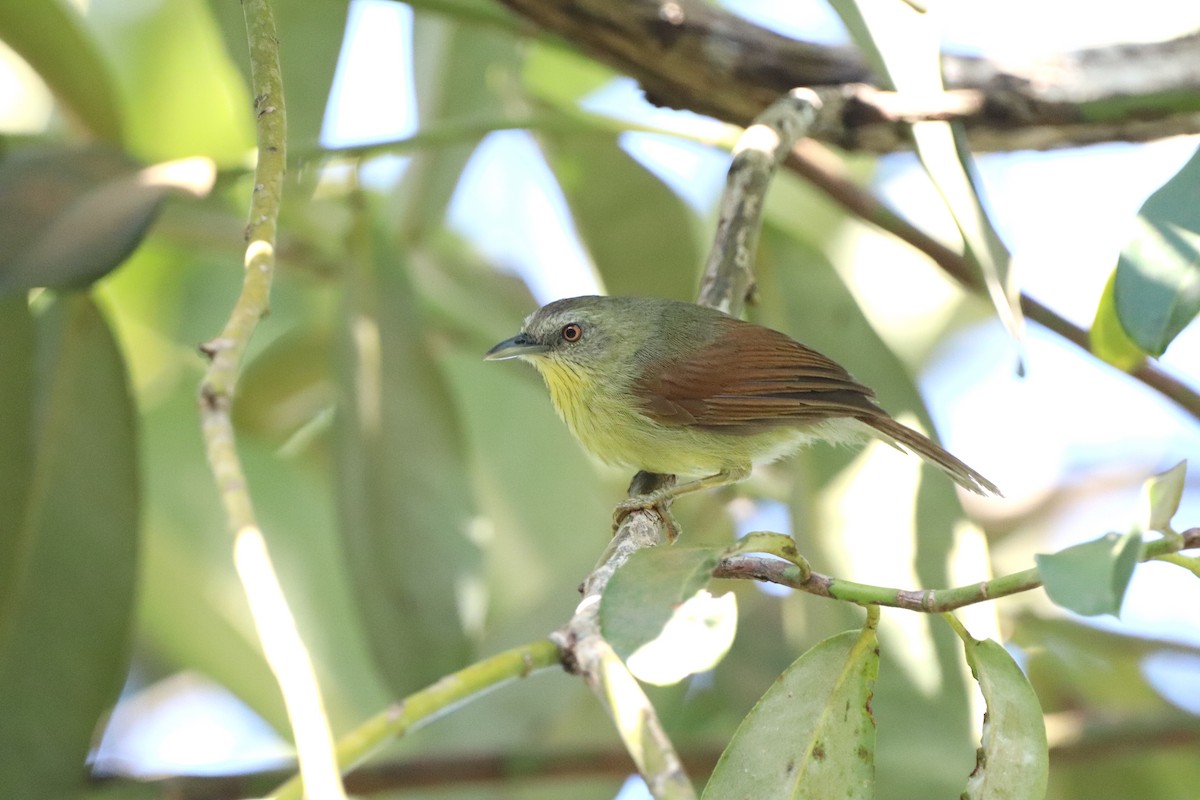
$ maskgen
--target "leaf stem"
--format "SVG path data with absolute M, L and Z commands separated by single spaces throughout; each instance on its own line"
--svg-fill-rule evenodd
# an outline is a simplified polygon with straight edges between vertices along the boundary
M 813 572 L 804 578 L 802 568 L 782 560 L 754 555 L 735 554 L 724 557 L 713 572 L 714 577 L 761 580 L 786 586 L 815 595 L 867 605 L 873 604 L 927 613 L 942 613 L 973 604 L 1019 593 L 1040 587 L 1042 582 L 1037 569 L 1033 568 L 979 583 L 943 589 L 910 590 L 857 583 Z M 1143 544 L 1139 561 L 1164 560 L 1179 563 L 1173 554 L 1180 550 L 1200 547 L 1200 528 L 1192 528 L 1182 533 L 1179 538 L 1166 537 Z M 1193 562 L 1200 566 L 1200 559 L 1188 558 L 1181 566 L 1196 571 Z

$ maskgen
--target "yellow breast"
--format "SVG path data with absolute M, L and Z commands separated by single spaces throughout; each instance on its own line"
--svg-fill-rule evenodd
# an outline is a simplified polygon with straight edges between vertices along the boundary
M 595 390 L 593 380 L 587 375 L 568 363 L 539 360 L 536 365 L 542 374 L 551 396 L 553 406 L 560 417 L 585 448 L 600 459 L 610 463 L 623 464 L 624 460 L 614 449 L 614 438 L 619 438 L 621 420 L 611 419 L 612 414 Z

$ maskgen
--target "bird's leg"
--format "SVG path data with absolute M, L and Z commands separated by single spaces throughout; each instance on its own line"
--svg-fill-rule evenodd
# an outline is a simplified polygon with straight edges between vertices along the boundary
M 673 541 L 679 530 L 672 516 L 664 504 L 682 495 L 739 482 L 748 477 L 752 471 L 749 465 L 722 470 L 715 474 L 680 484 L 669 485 L 644 494 L 629 498 L 616 505 L 614 512 L 614 530 L 632 511 L 655 509 L 659 511 L 668 530 L 668 541 Z

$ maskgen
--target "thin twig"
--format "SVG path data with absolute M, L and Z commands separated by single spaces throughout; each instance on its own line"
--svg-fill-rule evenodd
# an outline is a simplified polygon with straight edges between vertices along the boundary
M 339 740 L 337 747 L 337 760 L 343 770 L 348 771 L 384 744 L 434 721 L 466 701 L 479 697 L 493 689 L 560 663 L 560 650 L 551 640 L 542 640 L 494 655 L 445 677 L 374 716 Z M 272 794 L 273 800 L 301 800 L 303 788 L 300 777 L 296 776 L 277 788 Z
M 277 36 L 268 0 L 242 0 L 249 45 L 258 141 L 258 155 L 245 252 L 242 290 L 219 337 L 204 344 L 200 350 L 212 360 L 200 388 L 200 418 L 208 459 L 234 540 L 235 560 L 263 651 L 280 687 L 294 735 L 302 774 L 312 796 L 336 800 L 345 797 L 336 764 L 329 727 L 311 660 L 301 639 L 270 560 L 257 520 L 236 446 L 230 411 L 241 363 L 250 338 L 267 309 L 275 261 L 274 247 L 286 162 L 286 122 Z
M 815 572 L 805 573 L 800 567 L 778 558 L 737 554 L 724 558 L 714 571 L 713 577 L 751 579 L 774 583 L 819 596 L 866 605 L 880 605 L 928 613 L 942 613 L 969 605 L 1019 593 L 1040 587 L 1042 583 L 1038 570 L 1034 568 L 978 583 L 953 588 L 926 590 L 909 590 L 855 583 Z M 1141 561 L 1153 560 L 1181 550 L 1200 547 L 1200 528 L 1193 528 L 1182 533 L 1180 537 L 1166 537 L 1145 543 L 1140 557 Z
M 697 302 L 736 315 L 753 287 L 752 270 L 754 255 L 760 233 L 767 189 L 777 167 L 788 154 L 799 137 L 812 126 L 822 105 L 816 94 L 808 89 L 794 89 L 767 109 L 741 136 L 733 150 L 733 156 L 720 206 L 716 237 L 705 269 Z

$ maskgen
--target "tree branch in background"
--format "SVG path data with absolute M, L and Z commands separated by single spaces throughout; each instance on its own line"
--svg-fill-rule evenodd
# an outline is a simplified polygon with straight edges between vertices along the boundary
M 780 96 L 796 86 L 826 87 L 873 82 L 870 71 L 855 50 L 797 41 L 700 0 L 501 0 L 507 7 L 618 70 L 637 79 L 653 104 L 699 112 L 744 126 Z M 942 57 L 946 88 L 978 92 L 983 99 L 954 115 L 966 126 L 971 147 L 976 152 L 1063 148 L 1108 141 L 1143 141 L 1200 131 L 1200 37 L 1200 32 L 1168 41 L 1088 49 L 1017 63 L 951 55 Z M 912 149 L 905 121 L 900 117 L 863 112 L 863 105 L 849 102 L 842 113 L 822 122 L 810 135 L 839 147 L 880 153 Z
M 822 145 L 810 139 L 799 141 L 788 156 L 786 166 L 821 189 L 835 202 L 849 212 L 901 239 L 927 255 L 963 287 L 975 293 L 983 293 L 985 289 L 977 273 L 965 255 L 951 249 L 906 220 L 868 191 L 857 184 L 846 175 L 841 159 Z M 1144 361 L 1128 374 L 1172 401 L 1194 417 L 1200 419 L 1200 393 L 1190 387 L 1149 359 Z M 1025 315 L 1090 354 L 1091 346 L 1088 332 L 1071 322 L 1040 302 L 1022 293 L 1021 304 Z
M 312 663 L 281 589 L 260 530 L 237 449 L 230 410 L 240 369 L 249 340 L 267 310 L 275 262 L 275 242 L 286 164 L 286 119 L 276 28 L 268 0 L 242 0 L 250 52 L 258 147 L 241 293 L 220 336 L 200 346 L 211 362 L 201 384 L 199 398 L 201 425 L 208 459 L 234 540 L 234 558 L 264 654 L 282 692 L 305 781 L 312 797 L 345 798 L 336 764 L 329 727 Z
M 1019 593 L 1040 587 L 1042 583 L 1038 570 L 1033 568 L 979 583 L 954 588 L 923 590 L 907 590 L 856 583 L 805 570 L 792 563 L 778 558 L 741 554 L 725 557 L 713 572 L 714 577 L 752 579 L 774 583 L 819 596 L 865 605 L 872 604 L 929 613 L 942 613 L 969 605 Z M 1170 536 L 1145 543 L 1139 560 L 1145 561 L 1163 558 L 1185 549 L 1200 547 L 1200 528 L 1192 528 L 1177 536 Z
M 623 780 L 628 774 L 628 754 L 622 749 L 545 753 L 457 753 L 450 755 L 409 758 L 366 765 L 345 776 L 346 791 L 363 796 L 407 790 L 460 788 L 466 786 L 509 786 L 514 779 L 524 780 L 529 786 L 541 781 Z M 1088 763 L 1144 751 L 1159 751 L 1167 747 L 1195 749 L 1200 743 L 1200 727 L 1186 717 L 1174 720 L 1096 720 L 1076 712 L 1061 712 L 1050 715 L 1050 760 Z M 156 797 L 168 797 L 177 800 L 234 800 L 265 795 L 287 775 L 282 770 L 211 776 L 188 776 L 146 780 L 104 775 L 92 778 L 98 786 L 145 787 Z M 721 747 L 693 747 L 680 754 L 689 772 L 700 776 L 711 773 L 722 751 Z

